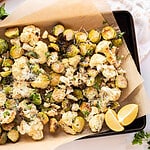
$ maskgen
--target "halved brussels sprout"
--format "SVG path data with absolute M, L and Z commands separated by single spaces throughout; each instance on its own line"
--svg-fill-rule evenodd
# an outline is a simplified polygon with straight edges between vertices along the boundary
M 30 96 L 30 98 L 33 104 L 38 105 L 40 105 L 42 103 L 42 99 L 40 93 L 32 93 Z
M 6 131 L 10 131 L 11 129 L 15 127 L 15 122 L 12 122 L 8 124 L 2 124 L 2 129 Z
M 49 42 L 56 43 L 57 39 L 57 38 L 52 35 L 49 34 L 48 36 Z
M 70 45 L 67 49 L 67 54 L 66 52 L 67 57 L 73 57 L 79 53 L 80 51 L 77 46 L 76 46 L 72 44 L 73 45 Z
M 82 89 L 74 89 L 73 94 L 78 100 L 81 99 L 83 99 L 83 94 L 81 90 Z
M 38 59 L 39 57 L 39 56 L 36 52 L 32 51 L 29 51 L 25 53 L 25 55 L 31 58 L 35 58 Z
M 93 29 L 89 32 L 88 36 L 89 40 L 93 43 L 98 43 L 100 41 L 101 37 L 101 36 L 100 32 L 97 31 Z
M 66 99 L 64 100 L 63 100 L 61 105 L 63 110 L 65 111 L 69 111 L 70 110 L 72 105 L 70 100 Z
M 64 70 L 64 66 L 62 62 L 59 61 L 54 63 L 51 65 L 52 70 L 57 73 L 62 73 Z
M 8 137 L 11 141 L 15 143 L 16 142 L 19 140 L 20 135 L 18 131 L 14 129 L 13 129 L 11 130 L 7 133 L 7 134 Z
M 127 78 L 126 80 L 125 76 L 121 75 L 118 75 L 116 78 L 115 83 L 116 87 L 121 88 L 126 88 L 127 86 Z
M 74 121 L 72 125 L 72 128 L 74 131 L 79 133 L 83 131 L 85 125 L 85 121 L 83 117 L 79 116 L 77 116 Z
M 87 40 L 87 34 L 83 32 L 78 32 L 76 33 L 75 34 L 75 39 L 77 43 L 80 43 L 88 41 Z
M 102 29 L 102 34 L 101 32 L 103 39 L 108 40 L 110 40 L 116 38 L 117 34 L 114 28 L 110 26 L 107 26 Z
M 115 101 L 109 101 L 107 104 L 107 108 L 116 109 L 121 105 L 117 102 Z
M 65 36 L 66 41 L 69 41 L 74 39 L 74 31 L 71 29 L 66 29 L 63 33 L 64 38 Z
M 2 145 L 6 144 L 7 140 L 7 134 L 8 133 L 4 132 L 0 135 L 0 145 Z
M 1 39 L 0 37 L 0 54 L 2 54 L 7 51 L 8 47 L 8 44 L 6 40 L 5 39 Z
M 53 86 L 57 86 L 59 84 L 60 80 L 60 74 L 56 73 L 55 74 L 54 72 L 50 74 L 50 85 Z
M 40 72 L 40 68 L 39 64 L 33 64 L 31 67 L 31 71 L 36 74 L 39 74 Z
M 50 43 L 48 46 L 49 48 L 54 50 L 58 52 L 60 51 L 60 50 L 58 45 L 54 43 Z
M 32 83 L 31 81 L 31 86 L 35 88 L 38 88 L 43 89 L 47 88 L 50 82 L 50 81 L 47 75 L 43 74 L 39 74 L 39 75 Z
M 50 121 L 49 129 L 50 133 L 56 133 L 57 129 L 58 131 L 59 126 L 58 121 L 57 122 L 56 118 L 51 118 Z
M 0 75 L 5 78 L 5 77 L 9 76 L 12 72 L 9 70 L 7 71 L 0 72 Z
M 49 119 L 47 115 L 43 112 L 39 112 L 37 116 L 38 116 L 44 125 L 48 123 Z
M 86 102 L 82 102 L 80 106 L 80 110 L 85 117 L 87 117 L 90 113 L 91 112 L 91 108 L 90 103 Z
M 112 42 L 114 46 L 118 47 L 122 45 L 123 43 L 123 42 L 122 38 L 117 38 L 119 39 L 113 39 Z
M 14 62 L 10 59 L 4 59 L 2 65 L 2 66 L 7 67 L 11 67 L 13 63 Z
M 5 31 L 5 36 L 9 38 L 15 38 L 19 36 L 19 28 L 15 27 L 16 28 L 10 28 Z
M 60 24 L 56 25 L 55 25 L 52 30 L 54 35 L 57 36 L 62 33 L 63 33 L 64 29 L 64 26 Z
M 15 45 L 11 47 L 10 52 L 10 56 L 15 59 L 20 57 L 24 54 L 24 50 L 19 46 L 17 45 Z
M 17 103 L 16 100 L 12 99 L 7 99 L 5 103 L 5 107 L 8 109 L 13 109 L 17 107 Z

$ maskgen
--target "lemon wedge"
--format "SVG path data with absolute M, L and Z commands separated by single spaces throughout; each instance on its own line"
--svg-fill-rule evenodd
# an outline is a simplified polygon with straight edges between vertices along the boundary
M 108 109 L 108 110 L 105 115 L 105 121 L 107 126 L 112 130 L 116 132 L 119 132 L 124 130 L 124 127 L 120 124 L 118 118 L 117 120 L 117 115 L 115 111 L 111 109 Z
M 126 126 L 130 124 L 136 119 L 138 112 L 138 105 L 136 104 L 128 104 L 124 106 L 118 111 L 118 112 L 117 116 L 119 121 L 121 124 L 121 125 Z

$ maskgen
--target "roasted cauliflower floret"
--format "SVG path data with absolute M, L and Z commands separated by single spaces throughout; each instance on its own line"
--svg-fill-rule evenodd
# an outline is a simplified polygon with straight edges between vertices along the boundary
M 48 84 L 49 86 L 50 81 L 47 75 L 43 74 L 39 74 L 39 75 L 32 83 L 31 81 L 31 86 L 35 88 L 39 88 L 43 89 L 47 88 Z
M 58 60 L 58 52 L 51 52 L 49 58 L 48 56 L 47 65 L 49 66 L 53 63 L 57 62 Z
M 47 44 L 41 41 L 38 41 L 36 44 L 35 49 L 34 47 L 34 52 L 38 55 L 38 59 L 36 59 L 32 58 L 36 61 L 35 62 L 42 64 L 46 63 L 47 59 L 46 54 L 47 51 L 48 53 L 48 48 Z
M 20 38 L 21 42 L 25 43 L 29 43 L 31 46 L 35 46 L 38 41 L 39 41 L 40 35 L 40 29 L 34 26 L 35 25 L 30 25 L 28 26 L 27 26 L 23 28 L 23 32 L 21 33 Z
M 121 90 L 118 88 L 110 88 L 106 86 L 101 88 L 101 92 L 103 93 L 103 98 L 110 101 L 115 101 L 119 99 L 121 95 Z
M 0 109 L 0 123 L 3 124 L 7 124 L 5 123 L 9 124 L 10 123 L 15 119 L 16 115 L 16 110 L 12 110 L 6 109 L 4 110 Z
M 89 121 L 89 126 L 93 133 L 94 132 L 99 132 L 101 130 L 104 120 L 104 115 L 102 112 L 101 114 L 97 114 L 92 117 Z
M 89 100 L 93 100 L 96 96 L 97 98 L 98 94 L 97 90 L 93 87 L 87 87 L 84 91 L 84 92 L 85 98 L 86 96 Z
M 91 68 L 96 67 L 94 66 L 98 67 L 97 66 L 105 63 L 106 61 L 106 57 L 100 54 L 95 54 L 91 57 L 90 62 L 89 64 Z
M 31 90 L 33 89 L 29 88 L 29 83 L 24 81 L 25 82 L 19 82 L 15 81 L 13 84 L 12 96 L 14 99 L 18 99 L 22 98 L 29 97 L 31 92 L 33 91 Z
M 41 140 L 43 137 L 43 125 L 39 118 L 34 118 L 32 121 L 28 122 L 27 122 L 23 120 L 22 120 L 20 124 L 17 128 L 20 133 L 20 134 L 25 135 L 23 134 L 27 134 L 32 137 L 33 140 Z
M 21 57 L 17 59 L 15 59 L 15 62 L 12 66 L 12 73 L 13 77 L 17 80 L 24 80 L 22 81 L 27 80 L 31 77 L 32 77 L 32 73 L 31 75 L 30 70 L 27 64 L 28 62 L 28 61 L 27 57 L 21 56 L 23 57 Z
M 76 118 L 78 114 L 77 113 L 77 112 L 68 111 L 68 112 L 63 113 L 61 121 L 62 120 L 66 125 L 71 126 L 72 126 L 73 121 L 75 118 L 75 116 Z
M 107 78 L 108 79 L 115 77 L 117 74 L 117 72 L 114 66 L 112 65 L 103 65 L 102 68 L 103 68 L 102 71 L 103 76 Z
M 66 95 L 66 94 L 64 89 L 61 89 L 55 88 L 52 94 L 52 99 L 53 97 L 54 101 L 58 102 L 58 103 L 63 101 Z

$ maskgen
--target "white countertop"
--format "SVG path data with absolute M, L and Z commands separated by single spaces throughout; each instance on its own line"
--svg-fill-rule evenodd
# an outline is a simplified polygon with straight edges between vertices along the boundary
M 101 149 L 110 150 L 145 150 L 147 146 L 143 145 L 139 146 L 140 145 L 132 145 L 132 141 L 134 134 L 135 133 L 131 133 L 129 134 L 120 135 L 101 137 L 95 138 L 77 141 L 72 142 L 61 146 L 56 149 L 59 150 L 67 150 L 65 149 L 77 150 L 75 149 L 82 150 L 84 149 L 89 150 L 97 150 Z M 150 76 L 149 78 L 150 72 L 149 66 L 150 62 L 150 53 L 143 51 L 140 49 L 139 53 L 142 57 L 142 59 L 140 59 L 140 62 L 141 72 L 144 79 L 144 85 L 147 92 L 150 97 Z M 128 4 L 128 0 L 124 3 L 125 0 L 108 0 L 108 1 L 111 5 L 112 10 L 116 10 L 124 8 L 126 10 L 132 10 L 133 14 L 134 13 L 134 9 L 129 5 L 132 3 Z M 7 0 L 3 2 L 7 3 L 6 4 L 6 8 L 9 14 L 15 10 L 19 5 L 25 1 L 26 0 Z M 143 0 L 143 1 L 139 0 L 134 0 L 135 3 L 135 1 L 140 4 L 137 5 L 143 4 L 143 6 L 141 7 L 145 7 L 147 12 L 149 11 L 150 13 L 149 6 L 144 6 L 146 4 L 144 3 L 143 2 L 145 1 L 147 3 L 148 0 Z M 150 125 L 149 127 L 150 121 L 150 115 L 147 115 L 147 124 L 145 130 L 150 132 Z M 138 43 L 138 48 L 143 46 L 141 43 L 140 38 L 136 38 L 139 40 Z M 146 24 L 147 31 L 148 29 L 150 33 L 150 25 L 148 24 Z M 150 45 L 150 41 L 145 41 L 147 42 L 144 46 L 147 45 Z M 137 21 L 135 25 L 136 27 L 138 26 Z M 137 32 L 140 32 L 138 31 L 140 30 L 136 29 Z M 145 24 L 141 24 L 144 26 Z M 141 54 L 145 53 L 144 54 L 144 55 Z M 142 10 L 141 13 L 143 12 Z

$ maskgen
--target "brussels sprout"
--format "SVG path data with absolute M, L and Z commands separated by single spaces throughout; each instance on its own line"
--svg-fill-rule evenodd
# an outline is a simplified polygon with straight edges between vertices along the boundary
M 48 46 L 49 48 L 54 50 L 58 52 L 60 51 L 60 50 L 58 45 L 54 43 L 50 43 Z
M 0 72 L 0 75 L 5 78 L 5 77 L 9 76 L 12 72 L 9 70 L 7 71 Z
M 38 88 L 43 89 L 47 88 L 50 82 L 50 81 L 47 75 L 43 74 L 39 74 L 39 75 L 32 83 L 31 81 L 31 86 L 35 88 Z
M 102 34 L 101 32 L 103 39 L 108 40 L 110 40 L 116 38 L 117 34 L 114 28 L 110 26 L 107 26 L 102 29 Z
M 116 87 L 121 88 L 126 88 L 127 86 L 127 79 L 122 75 L 118 75 L 116 78 L 115 83 Z
M 87 55 L 88 56 L 92 55 L 96 47 L 96 45 L 91 43 L 80 43 L 79 46 L 80 50 L 80 54 L 83 56 Z
M 53 86 L 57 86 L 59 84 L 60 80 L 60 74 L 56 73 L 51 73 L 50 76 L 50 85 Z
M 62 73 L 64 70 L 65 69 L 63 63 L 62 63 L 59 61 L 56 62 L 51 65 L 52 70 L 57 73 Z
M 70 110 L 72 105 L 70 101 L 68 99 L 64 99 L 66 100 L 63 100 L 61 105 L 63 110 L 65 111 L 69 111 Z
M 101 37 L 100 33 L 97 31 L 93 29 L 89 32 L 88 36 L 89 40 L 93 43 L 98 43 L 100 41 Z
M 2 66 L 7 67 L 11 67 L 13 63 L 14 62 L 10 59 L 4 59 L 2 65 Z
M 33 104 L 38 105 L 40 105 L 42 103 L 42 99 L 40 93 L 32 93 L 30 96 L 30 98 Z
M 62 33 L 63 33 L 64 29 L 64 26 L 60 24 L 56 25 L 55 25 L 52 30 L 53 34 L 56 36 L 57 36 Z
M 52 35 L 48 35 L 49 42 L 56 43 L 57 39 L 57 38 Z
M 78 100 L 81 99 L 83 99 L 83 94 L 81 90 L 79 89 L 74 89 L 73 94 Z
M 15 38 L 19 36 L 19 28 L 15 27 L 16 28 L 10 28 L 5 31 L 5 36 L 9 38 Z
M 39 74 L 40 72 L 40 68 L 39 64 L 33 64 L 31 67 L 31 71 L 36 74 Z
M 83 117 L 79 116 L 77 116 L 74 121 L 72 125 L 72 128 L 74 131 L 79 133 L 83 131 L 85 125 L 85 121 Z
M 36 52 L 32 51 L 29 51 L 25 53 L 25 55 L 31 58 L 35 58 L 38 59 L 39 57 L 39 56 Z
M 86 43 L 80 43 L 79 46 L 80 50 L 80 54 L 83 56 L 85 56 L 88 50 L 86 45 L 88 44 Z
M 86 46 L 88 51 L 87 51 L 86 55 L 89 56 L 93 55 L 94 51 L 96 47 L 96 45 L 91 43 L 87 43 Z
M 8 124 L 2 124 L 2 129 L 6 131 L 10 131 L 11 129 L 15 127 L 15 123 L 13 122 L 12 122 Z
M 78 32 L 76 33 L 75 34 L 75 39 L 77 43 L 80 43 L 88 41 L 87 40 L 87 34 L 83 32 Z
M 107 104 L 107 108 L 116 109 L 120 106 L 118 102 L 114 101 L 109 101 Z
M 74 39 L 74 31 L 71 29 L 66 29 L 63 33 L 64 38 L 65 36 L 66 41 L 69 41 Z
M 7 99 L 5 103 L 5 107 L 8 109 L 12 109 L 16 108 L 17 104 L 16 105 L 16 100 L 12 99 Z
M 58 121 L 57 122 L 56 118 L 52 118 L 50 119 L 49 132 L 52 133 L 56 133 L 57 129 L 58 131 L 59 126 Z
M 0 135 L 0 145 L 6 144 L 7 140 L 7 134 L 8 133 L 4 132 Z
M 11 130 L 7 133 L 8 138 L 13 142 L 14 142 L 14 143 L 18 141 L 20 136 L 19 132 L 16 130 L 13 129 Z
M 76 46 L 72 44 L 73 45 L 70 45 L 67 49 L 67 54 L 66 52 L 67 57 L 73 57 L 79 53 L 81 51 L 76 47 L 78 46 Z
M 82 102 L 80 106 L 80 111 L 82 112 L 85 117 L 86 117 L 90 114 L 91 110 L 91 108 L 90 103 L 84 102 Z
M 49 119 L 47 115 L 43 112 L 39 112 L 37 116 L 38 116 L 44 125 L 48 123 Z
M 8 44 L 6 40 L 0 38 L 0 54 L 2 54 L 7 51 L 8 47 Z
M 112 42 L 114 46 L 118 47 L 122 45 L 123 43 L 123 42 L 122 38 L 117 38 L 119 39 L 113 39 Z
M 10 56 L 15 59 L 20 57 L 24 54 L 24 50 L 19 46 L 17 45 L 15 45 L 11 47 L 10 52 Z

